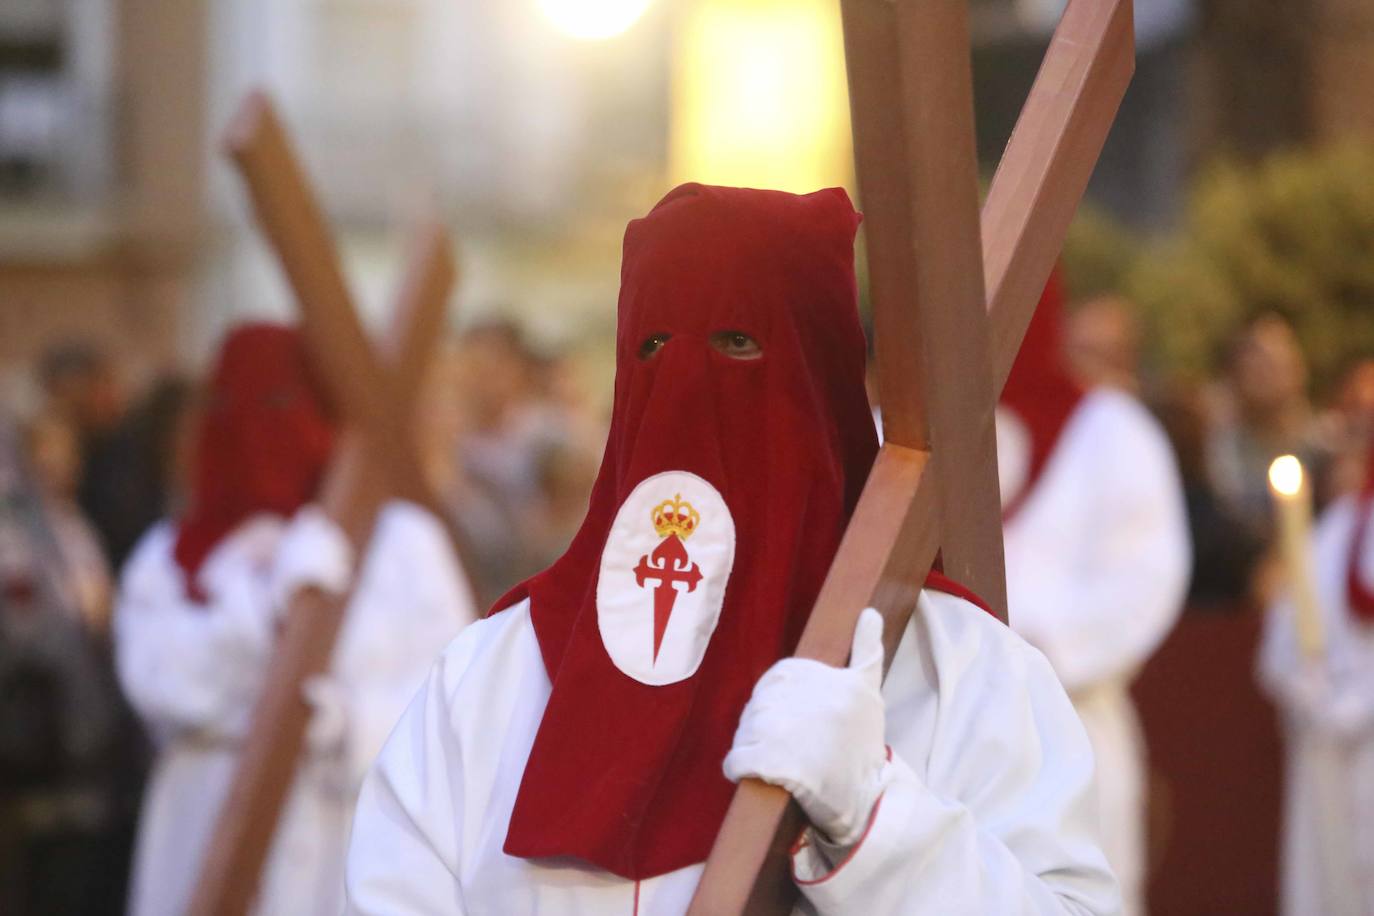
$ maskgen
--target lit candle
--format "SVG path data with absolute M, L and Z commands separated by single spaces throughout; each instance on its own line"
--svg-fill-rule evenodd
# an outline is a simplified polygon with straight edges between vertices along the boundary
M 1295 623 L 1300 647 L 1306 658 L 1315 659 L 1324 653 L 1324 629 L 1314 584 L 1309 543 L 1311 524 L 1311 503 L 1302 463 L 1294 455 L 1283 455 L 1273 460 L 1269 470 L 1269 484 L 1274 497 L 1280 551 L 1296 613 Z

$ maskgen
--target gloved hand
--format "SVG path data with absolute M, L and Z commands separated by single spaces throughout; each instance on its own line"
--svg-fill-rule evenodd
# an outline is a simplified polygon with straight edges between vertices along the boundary
M 332 594 L 344 594 L 352 583 L 354 561 L 352 547 L 343 531 L 318 506 L 310 505 L 299 510 L 288 527 L 276 552 L 271 581 L 271 597 L 279 613 L 284 611 L 292 595 L 301 588 L 312 586 Z
M 304 681 L 301 688 L 303 698 L 312 711 L 305 735 L 306 746 L 312 754 L 323 755 L 334 753 L 342 749 L 347 735 L 348 719 L 347 689 L 342 684 L 327 674 L 314 676 Z
M 809 659 L 789 658 L 776 663 L 759 681 L 744 711 L 732 747 L 724 762 L 725 775 L 734 782 L 751 776 L 784 788 L 796 799 L 814 826 L 837 846 L 850 846 L 861 838 L 888 780 L 884 703 L 880 693 L 883 657 L 883 619 L 875 609 L 863 610 L 856 627 L 848 668 L 835 668 Z
M 1338 686 L 1324 667 L 1317 664 L 1311 664 L 1303 667 L 1289 683 L 1287 693 L 1290 712 L 1296 715 L 1300 724 L 1339 739 L 1349 739 L 1366 732 L 1374 721 L 1374 696 L 1365 684 L 1346 684 Z

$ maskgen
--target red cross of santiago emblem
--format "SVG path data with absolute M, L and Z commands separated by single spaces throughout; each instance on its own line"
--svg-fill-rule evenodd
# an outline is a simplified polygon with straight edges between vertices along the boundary
M 684 544 L 700 524 L 700 514 L 678 494 L 655 506 L 650 515 L 656 534 L 664 540 L 650 553 L 641 557 L 634 571 L 637 585 L 643 589 L 649 580 L 656 580 L 658 584 L 653 591 L 654 610 L 653 657 L 655 663 L 678 593 L 675 583 L 685 583 L 687 592 L 693 592 L 703 577 L 698 565 L 691 561 Z

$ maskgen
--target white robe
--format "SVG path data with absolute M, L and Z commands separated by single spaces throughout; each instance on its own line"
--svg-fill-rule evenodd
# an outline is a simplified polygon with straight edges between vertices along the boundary
M 925 592 L 883 688 L 896 776 L 878 805 L 867 834 L 833 872 L 812 843 L 801 848 L 792 861 L 804 894 L 801 912 L 891 914 L 1102 914 L 1118 912 L 1118 893 L 1095 837 L 1091 751 L 1081 726 L 1044 658 L 993 618 L 956 597 Z M 569 861 L 534 861 L 506 856 L 502 849 L 517 790 L 551 690 L 526 602 L 470 626 L 444 654 L 383 750 L 361 792 L 348 859 L 348 913 L 387 916 L 455 914 L 668 916 L 685 912 L 700 876 L 700 864 L 637 883 Z
M 1354 620 L 1348 607 L 1346 573 L 1356 515 L 1354 500 L 1346 497 L 1330 506 L 1318 522 L 1311 543 L 1316 591 L 1324 629 L 1325 653 L 1318 662 L 1309 663 L 1298 646 L 1293 603 L 1285 594 L 1269 611 L 1259 663 L 1259 681 L 1283 712 L 1287 757 L 1282 854 L 1282 912 L 1288 916 L 1366 916 L 1374 912 L 1374 625 Z M 1368 542 L 1363 559 L 1365 582 L 1374 582 L 1374 542 Z
M 1128 690 L 1133 677 L 1174 627 L 1185 598 L 1192 559 L 1182 487 L 1174 456 L 1161 427 L 1138 402 L 1125 393 L 1101 387 L 1088 393 L 1070 418 L 1039 480 L 1004 529 L 1010 626 L 1046 655 L 1081 716 L 1099 762 L 1097 782 L 1105 851 L 1121 884 L 1125 914 L 1143 914 L 1146 870 L 1145 817 L 1147 758 L 1140 724 Z M 1004 493 L 1015 493 L 1025 476 L 1028 450 L 1014 418 L 998 410 L 999 461 Z
M 145 536 L 126 567 L 115 619 L 117 664 L 123 688 L 160 747 L 144 803 L 135 858 L 129 912 L 135 916 L 171 916 L 185 911 L 272 652 L 274 618 L 268 591 L 272 558 L 286 526 L 279 520 L 262 515 L 248 521 L 215 547 L 203 566 L 200 581 L 209 598 L 207 606 L 193 606 L 185 596 L 182 572 L 173 559 L 176 529 L 164 521 Z M 383 509 L 335 650 L 330 675 L 343 689 L 345 728 L 343 747 L 334 753 L 307 752 L 288 800 L 263 876 L 256 912 L 286 916 L 338 912 L 342 902 L 342 869 L 351 812 L 364 773 L 435 658 L 474 615 L 471 594 L 437 520 L 414 505 L 394 502 Z

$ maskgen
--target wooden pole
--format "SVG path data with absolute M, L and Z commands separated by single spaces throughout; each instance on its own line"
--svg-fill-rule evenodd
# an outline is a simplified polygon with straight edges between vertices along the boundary
M 937 549 L 957 544 L 955 573 L 1004 600 L 992 411 L 1132 71 L 1131 0 L 1071 0 L 995 181 L 980 224 L 969 186 L 973 163 L 965 4 L 903 0 L 842 0 L 859 182 L 865 211 L 886 439 L 798 646 L 797 655 L 838 666 L 846 663 L 858 613 L 867 605 L 882 611 L 888 666 L 902 637 Z M 797 892 L 787 867 L 788 848 L 805 821 L 784 790 L 744 779 L 728 811 L 688 913 L 696 916 L 790 912 Z
M 301 307 L 304 338 L 329 393 L 344 418 L 345 432 L 319 497 L 324 510 L 346 533 L 359 559 L 364 555 L 381 505 L 398 494 L 423 503 L 425 490 L 413 446 L 412 406 L 430 360 L 455 276 L 447 235 L 436 225 L 425 225 L 417 235 L 388 341 L 387 366 L 376 357 L 357 319 L 324 221 L 265 96 L 250 96 L 230 132 L 230 148 L 245 177 L 264 229 L 277 251 Z M 264 687 L 190 905 L 190 913 L 239 916 L 250 909 L 302 749 L 310 712 L 301 694 L 303 683 L 328 669 L 348 600 L 307 588 L 291 597 Z
M 1133 6 L 1131 0 L 1070 0 L 995 175 L 982 211 L 982 248 L 995 357 L 993 391 L 1001 392 L 1039 298 L 1062 249 L 1064 239 L 1134 70 Z

